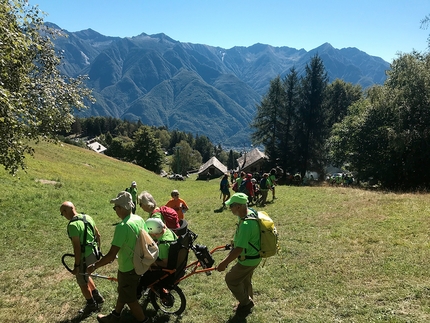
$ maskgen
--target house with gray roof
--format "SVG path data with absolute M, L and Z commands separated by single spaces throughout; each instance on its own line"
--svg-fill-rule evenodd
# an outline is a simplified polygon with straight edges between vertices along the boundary
M 254 148 L 254 149 L 250 151 L 245 153 L 240 157 L 237 160 L 239 166 L 238 171 L 243 171 L 247 173 L 252 173 L 250 174 L 259 173 L 265 171 L 264 167 L 268 159 L 267 155 L 262 152 L 257 148 Z
M 215 178 L 217 178 L 221 176 L 226 173 L 227 173 L 227 167 L 224 165 L 214 156 L 209 159 L 206 163 L 201 166 L 200 167 L 198 173 L 198 178 L 196 179 L 205 180 Z

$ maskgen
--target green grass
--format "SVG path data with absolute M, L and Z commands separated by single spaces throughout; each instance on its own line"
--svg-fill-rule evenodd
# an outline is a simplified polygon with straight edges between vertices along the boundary
M 278 186 L 276 201 L 265 208 L 277 224 L 282 251 L 280 255 L 268 259 L 265 265 L 258 268 L 254 275 L 255 309 L 246 322 L 426 322 L 430 322 L 429 243 L 429 224 L 430 200 L 428 194 L 398 194 L 337 187 L 294 187 Z M 78 210 L 92 215 L 101 231 L 103 250 L 108 251 L 115 224 L 118 220 L 108 201 L 136 179 L 139 191 L 147 190 L 153 194 L 159 204 L 164 204 L 169 198 L 171 189 L 178 189 L 190 208 L 186 215 L 190 228 L 200 236 L 196 242 L 212 248 L 229 242 L 233 236 L 236 219 L 229 211 L 215 213 L 221 204 L 219 196 L 219 180 L 196 181 L 194 177 L 180 183 L 162 178 L 139 167 L 72 146 L 42 143 L 36 146 L 36 155 L 27 159 L 29 170 L 15 178 L 0 170 L 0 183 L 3 192 L 0 196 L 1 236 L 0 260 L 0 322 L 66 322 L 74 318 L 84 302 L 73 276 L 64 269 L 60 261 L 62 254 L 71 252 L 71 245 L 66 233 L 66 221 L 59 213 L 59 206 L 65 199 L 74 202 Z M 213 272 L 211 276 L 201 274 L 192 276 L 179 284 L 187 297 L 187 309 L 179 320 L 161 315 L 148 306 L 147 314 L 153 317 L 153 322 L 228 322 L 233 313 L 232 306 L 235 302 L 224 282 L 224 273 Z M 107 313 L 114 305 L 116 298 L 116 284 L 98 278 L 96 283 L 106 299 L 102 312 Z M 99 270 L 100 274 L 115 275 L 118 264 L 114 263 Z M 225 255 L 219 252 L 215 257 L 218 262 Z M 87 318 L 84 322 L 96 322 L 95 316 Z

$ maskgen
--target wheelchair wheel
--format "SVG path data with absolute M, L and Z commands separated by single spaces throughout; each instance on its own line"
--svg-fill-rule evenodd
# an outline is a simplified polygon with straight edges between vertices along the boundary
M 149 295 L 151 303 L 155 310 L 159 310 L 159 309 L 163 312 L 167 314 L 173 314 L 178 315 L 182 314 L 185 309 L 186 305 L 186 299 L 184 294 L 177 284 L 170 289 L 164 288 L 160 291 L 160 297 L 155 292 L 151 290 Z

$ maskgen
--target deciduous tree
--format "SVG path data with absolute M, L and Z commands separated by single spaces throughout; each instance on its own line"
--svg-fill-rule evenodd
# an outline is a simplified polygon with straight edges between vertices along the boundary
M 74 119 L 72 113 L 74 109 L 81 109 L 85 107 L 84 98 L 91 98 L 90 91 L 83 85 L 84 78 L 68 78 L 61 74 L 57 68 L 61 61 L 56 54 L 51 40 L 54 36 L 54 31 L 44 26 L 42 14 L 37 7 L 30 7 L 27 1 L 22 0 L 0 1 L 0 151 L 0 162 L 12 175 L 20 168 L 25 169 L 25 154 L 33 154 L 32 140 L 55 138 L 60 131 L 69 131 Z

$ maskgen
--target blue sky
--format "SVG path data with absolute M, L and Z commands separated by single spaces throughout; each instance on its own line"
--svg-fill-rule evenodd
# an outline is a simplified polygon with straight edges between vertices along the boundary
M 308 51 L 327 42 L 336 48 L 355 47 L 371 55 L 381 57 L 391 63 L 398 52 L 408 53 L 414 50 L 423 51 L 427 50 L 427 38 L 430 33 L 430 29 L 424 30 L 420 28 L 420 22 L 426 15 L 430 15 L 430 0 L 424 0 L 259 0 L 220 0 L 216 1 L 202 0 L 41 0 L 28 0 L 31 5 L 38 5 L 41 10 L 47 13 L 45 20 L 56 24 L 62 28 L 72 32 L 90 28 L 106 36 L 132 37 L 142 33 L 151 34 L 163 33 L 178 41 L 204 44 L 228 49 L 234 46 L 250 46 L 256 43 L 268 44 L 276 47 L 285 46 Z

